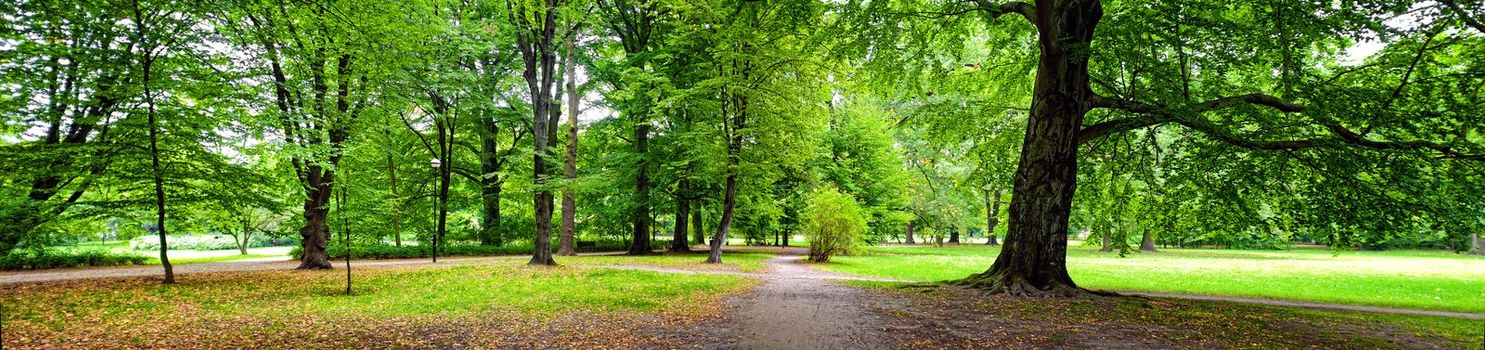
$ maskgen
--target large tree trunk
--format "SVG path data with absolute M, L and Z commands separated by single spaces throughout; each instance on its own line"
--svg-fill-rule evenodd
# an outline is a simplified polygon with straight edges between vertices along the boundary
M 645 120 L 637 120 L 634 132 L 634 141 L 635 151 L 640 159 L 636 165 L 638 169 L 636 177 L 634 206 L 631 219 L 633 231 L 633 242 L 628 251 L 628 255 L 636 255 L 651 254 L 652 250 L 650 238 L 651 234 L 650 229 L 649 194 L 650 184 L 647 159 L 649 131 L 650 126 Z
M 1473 233 L 1471 239 L 1471 249 L 1469 250 L 1469 254 L 1474 255 L 1485 255 L 1485 241 L 1481 240 L 1478 233 Z
M 906 244 L 916 244 L 914 234 L 914 223 L 910 221 L 906 227 Z
M 1156 243 L 1154 237 L 1153 232 L 1147 229 L 1143 233 L 1142 238 L 1142 242 L 1139 250 L 1143 252 L 1158 252 L 1156 247 Z
M 948 243 L 956 244 L 960 244 L 960 235 L 959 231 L 957 227 L 952 227 Z
M 985 288 L 992 292 L 1019 295 L 1043 295 L 1074 296 L 1086 293 L 1069 278 L 1066 267 L 1067 232 L 1077 173 L 1077 136 L 1093 95 L 1089 87 L 1088 52 L 1095 28 L 1102 15 L 1101 3 L 1097 0 L 1038 0 L 1033 23 L 1038 28 L 1040 55 L 1028 125 L 1016 174 L 1009 211 L 1009 228 L 1005 246 L 990 269 L 962 280 L 958 283 Z
M 321 169 L 316 165 L 312 165 L 307 168 L 311 174 L 317 173 L 323 175 L 309 177 L 310 188 L 302 208 L 305 224 L 300 230 L 302 251 L 301 262 L 297 269 L 332 269 L 326 250 L 329 232 L 326 220 L 328 216 L 330 196 L 332 192 L 331 181 L 333 181 L 333 172 Z
M 568 140 L 564 168 L 564 178 L 570 182 L 576 178 L 576 160 L 578 148 L 578 126 L 579 96 L 576 81 L 575 39 L 570 37 L 567 41 L 567 53 L 564 58 L 564 63 L 567 80 L 567 98 L 568 105 L 567 112 Z M 571 187 L 562 193 L 559 256 L 575 256 L 575 201 Z
M 1101 252 L 1113 252 L 1114 248 L 1112 240 L 1113 231 L 1105 229 L 1101 234 Z
M 682 179 L 678 186 L 676 198 L 676 204 L 675 223 L 671 242 L 669 252 L 690 252 L 688 237 L 687 223 L 690 207 L 690 202 L 686 196 L 689 195 L 689 180 Z
M 710 244 L 709 256 L 705 263 L 721 263 L 721 249 L 726 239 L 733 218 L 736 199 L 736 190 L 737 184 L 735 170 L 730 170 L 725 182 L 724 198 L 721 219 Z M 734 156 L 733 165 L 728 169 L 736 169 L 736 159 Z
M 997 188 L 994 192 L 993 201 L 990 195 L 991 191 L 986 191 L 987 221 L 987 245 L 999 245 L 995 233 L 995 229 L 999 222 L 998 218 L 1003 191 Z

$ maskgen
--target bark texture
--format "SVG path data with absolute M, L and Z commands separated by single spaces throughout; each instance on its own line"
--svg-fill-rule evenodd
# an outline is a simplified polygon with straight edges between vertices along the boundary
M 1009 208 L 1009 228 L 1004 248 L 989 270 L 956 282 L 986 289 L 994 294 L 1077 296 L 1087 294 L 1073 282 L 1066 270 L 1067 234 L 1071 204 L 1076 186 L 1078 133 L 1084 116 L 1091 107 L 1090 100 L 1093 94 L 1089 87 L 1088 55 L 1095 28 L 1103 14 L 1100 0 L 1038 0 L 1030 17 L 1037 29 L 1040 54 L 1027 130 L 1014 181 L 1013 196 Z

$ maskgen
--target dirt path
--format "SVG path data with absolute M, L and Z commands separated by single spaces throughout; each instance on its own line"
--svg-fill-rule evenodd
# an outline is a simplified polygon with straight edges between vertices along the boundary
M 880 349 L 890 347 L 880 319 L 859 302 L 866 298 L 862 291 L 830 282 L 821 277 L 832 275 L 800 264 L 801 255 L 782 255 L 766 261 L 770 269 L 764 277 L 765 283 L 738 302 L 730 327 L 731 339 L 737 340 L 733 347 L 739 349 Z

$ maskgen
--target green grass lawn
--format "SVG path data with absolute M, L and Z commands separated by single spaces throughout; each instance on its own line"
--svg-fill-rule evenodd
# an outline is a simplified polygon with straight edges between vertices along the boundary
M 1116 253 L 1105 253 L 1074 243 L 1069 251 L 1068 272 L 1079 286 L 1095 289 L 1223 295 L 1479 313 L 1485 312 L 1485 258 L 1433 251 L 1334 252 L 1327 250 L 1296 250 L 1274 251 L 1167 249 L 1159 253 L 1131 253 L 1122 258 Z M 939 248 L 927 246 L 894 246 L 872 247 L 866 256 L 832 258 L 832 263 L 820 265 L 824 269 L 855 274 L 911 280 L 935 281 L 956 279 L 986 270 L 999 252 L 998 247 L 964 245 Z
M 595 256 L 556 257 L 559 264 L 586 265 L 650 265 L 676 268 L 709 270 L 719 268 L 734 268 L 746 272 L 758 272 L 767 269 L 764 261 L 773 256 L 772 254 L 727 252 L 723 254 L 723 265 L 703 264 L 708 256 L 705 252 L 679 253 L 674 253 L 640 256 L 605 255 Z
M 279 327 L 296 327 L 305 320 L 349 320 L 350 324 L 309 322 L 328 334 L 340 332 L 341 327 L 374 327 L 355 325 L 356 319 L 371 322 L 400 322 L 501 319 L 517 322 L 544 322 L 573 313 L 593 315 L 680 314 L 708 308 L 697 306 L 718 304 L 722 297 L 746 290 L 755 280 L 739 276 L 678 274 L 573 266 L 542 268 L 519 266 L 480 265 L 431 268 L 381 268 L 354 270 L 354 295 L 344 296 L 344 270 L 319 272 L 283 271 L 187 275 L 174 285 L 160 285 L 155 278 L 140 278 L 0 286 L 0 300 L 6 308 L 3 315 L 5 339 L 30 344 L 83 344 L 139 341 L 132 338 L 110 339 L 164 329 L 173 332 L 236 332 L 237 327 L 204 327 L 208 324 L 252 326 L 255 332 L 272 332 Z

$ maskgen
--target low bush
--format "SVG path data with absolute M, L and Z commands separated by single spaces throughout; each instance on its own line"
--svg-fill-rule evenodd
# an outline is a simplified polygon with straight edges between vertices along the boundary
M 171 235 L 166 237 L 171 250 L 218 250 L 239 249 L 233 237 L 228 235 Z M 263 247 L 297 245 L 299 240 L 291 238 L 275 238 L 264 235 L 254 235 L 249 237 L 248 248 L 254 248 Z M 129 244 L 132 249 L 139 250 L 159 250 L 159 236 L 151 235 L 145 235 L 130 240 Z
M 801 214 L 803 229 L 810 246 L 809 260 L 816 262 L 827 262 L 832 255 L 851 255 L 859 253 L 865 245 L 865 233 L 867 229 L 867 221 L 865 212 L 854 198 L 833 188 L 822 188 L 811 193 L 806 201 L 808 206 Z
M 62 268 L 92 266 L 108 266 L 145 264 L 149 261 L 148 257 L 132 253 L 125 253 L 115 252 L 105 249 L 16 249 L 0 257 L 0 269 L 9 270 Z

